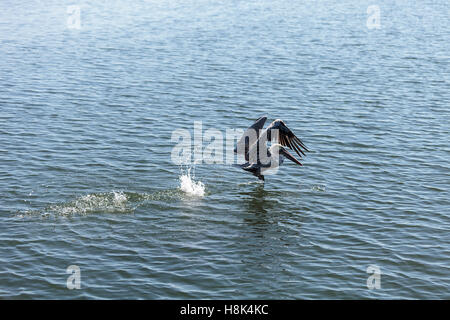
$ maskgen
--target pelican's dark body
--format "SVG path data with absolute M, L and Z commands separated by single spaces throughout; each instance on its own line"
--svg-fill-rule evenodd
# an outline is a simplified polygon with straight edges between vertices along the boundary
M 263 172 L 269 169 L 278 167 L 283 163 L 285 158 L 287 158 L 301 166 L 302 164 L 283 147 L 287 147 L 294 150 L 300 157 L 305 156 L 305 151 L 309 151 L 301 140 L 295 136 L 293 132 L 288 128 L 282 120 L 278 119 L 274 121 L 264 130 L 262 129 L 267 118 L 262 116 L 251 126 L 246 130 L 244 134 L 238 142 L 234 152 L 238 154 L 243 154 L 247 162 L 238 166 L 244 170 L 250 172 L 261 180 L 265 181 Z M 276 141 L 269 149 L 267 146 L 267 142 Z

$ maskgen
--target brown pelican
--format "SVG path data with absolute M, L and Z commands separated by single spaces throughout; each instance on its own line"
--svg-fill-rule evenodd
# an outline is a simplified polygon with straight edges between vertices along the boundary
M 246 163 L 239 165 L 243 170 L 250 172 L 264 182 L 264 177 L 263 173 L 268 170 L 278 168 L 284 162 L 285 157 L 301 166 L 303 165 L 293 156 L 287 151 L 285 147 L 292 149 L 297 153 L 300 158 L 305 155 L 304 151 L 309 151 L 302 141 L 288 128 L 282 120 L 278 119 L 274 121 L 264 130 L 262 130 L 267 117 L 260 118 L 251 126 L 246 130 L 238 142 L 234 152 L 245 156 Z M 266 144 L 270 141 L 275 141 L 269 148 Z

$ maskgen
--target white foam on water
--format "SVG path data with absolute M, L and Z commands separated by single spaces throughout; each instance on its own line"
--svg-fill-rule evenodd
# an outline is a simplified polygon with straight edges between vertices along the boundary
M 126 195 L 122 192 L 119 192 L 113 191 L 114 198 L 113 199 L 115 205 L 119 206 L 123 206 L 126 202 L 128 200 Z
M 205 188 L 204 184 L 200 181 L 195 181 L 191 175 L 191 169 L 189 168 L 186 173 L 182 173 L 182 174 L 179 178 L 180 182 L 180 186 L 179 188 L 184 192 L 190 195 L 194 196 L 203 197 L 205 194 Z
M 135 193 L 119 191 L 114 191 L 99 193 L 94 193 L 83 195 L 67 202 L 52 204 L 43 209 L 37 210 L 30 210 L 20 211 L 16 214 L 16 218 L 21 219 L 27 216 L 38 215 L 44 218 L 55 216 L 68 216 L 77 214 L 84 215 L 98 213 L 131 213 L 144 202 L 153 201 L 170 201 L 180 197 L 180 193 L 174 188 L 151 193 Z M 190 182 L 194 185 L 190 188 L 185 188 L 186 192 L 195 195 L 203 195 L 199 183 Z M 184 186 L 190 186 L 185 181 Z
M 126 194 L 122 192 L 111 191 L 113 192 L 104 193 L 90 194 L 79 197 L 72 201 L 66 203 L 53 205 L 48 208 L 51 212 L 62 215 L 83 214 L 87 214 L 95 212 L 120 213 L 126 213 L 133 209 L 128 206 L 128 200 Z

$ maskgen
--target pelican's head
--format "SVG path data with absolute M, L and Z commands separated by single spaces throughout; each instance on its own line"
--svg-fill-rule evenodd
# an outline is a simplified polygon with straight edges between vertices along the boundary
M 301 166 L 303 165 L 293 156 L 280 144 L 276 143 L 270 146 L 269 151 L 271 155 L 276 155 L 278 154 L 280 158 L 283 157 L 283 158 L 287 158 L 297 164 Z

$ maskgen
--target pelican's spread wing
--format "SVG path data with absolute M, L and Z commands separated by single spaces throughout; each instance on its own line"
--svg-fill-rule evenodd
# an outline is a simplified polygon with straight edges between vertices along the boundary
M 233 151 L 238 154 L 243 154 L 245 157 L 246 161 L 248 161 L 248 153 L 250 146 L 252 146 L 258 140 L 260 133 L 260 131 L 263 127 L 267 118 L 267 117 L 263 116 L 256 120 L 255 123 L 246 130 L 243 135 L 238 142 L 236 147 Z
M 278 120 L 273 121 L 267 129 L 269 134 L 271 134 L 273 129 L 278 129 L 278 142 L 283 146 L 285 146 L 293 150 L 301 157 L 305 155 L 304 151 L 309 151 L 302 141 L 287 127 L 283 121 L 278 119 Z M 269 140 L 272 140 L 273 136 L 269 136 Z

